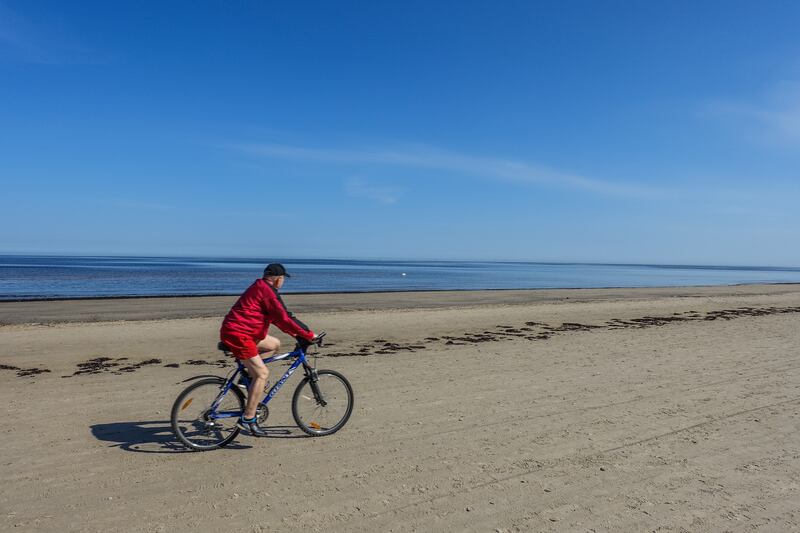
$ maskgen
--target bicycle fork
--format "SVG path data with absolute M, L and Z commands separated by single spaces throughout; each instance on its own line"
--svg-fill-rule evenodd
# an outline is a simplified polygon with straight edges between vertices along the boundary
M 311 389 L 318 404 L 325 407 L 327 404 L 321 391 L 318 385 L 319 378 L 316 369 L 309 366 L 306 367 L 306 372 L 309 382 Z

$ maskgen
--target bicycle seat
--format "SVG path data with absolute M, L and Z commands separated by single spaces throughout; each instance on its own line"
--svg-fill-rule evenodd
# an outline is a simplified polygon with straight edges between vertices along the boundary
M 231 351 L 230 347 L 223 342 L 220 341 L 217 346 L 217 349 L 224 352 L 231 352 Z

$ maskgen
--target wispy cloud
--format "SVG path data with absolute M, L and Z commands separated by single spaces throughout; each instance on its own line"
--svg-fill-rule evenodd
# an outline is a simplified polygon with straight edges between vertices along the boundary
M 177 208 L 173 205 L 154 202 L 132 200 L 116 199 L 107 199 L 102 199 L 103 202 L 116 208 L 133 210 L 138 211 L 149 211 L 154 212 L 171 211 Z
M 22 59 L 26 61 L 37 62 L 37 58 L 43 55 L 41 50 L 33 37 L 34 31 L 30 24 L 23 18 L 2 4 L 0 4 L 0 58 L 13 59 Z
M 19 13 L 0 3 L 0 61 L 49 65 L 78 64 L 100 64 L 108 62 L 108 58 L 102 57 L 82 44 L 72 35 L 58 24 L 35 24 Z
M 733 205 L 713 206 L 709 209 L 709 213 L 721 216 L 727 216 L 742 219 L 742 218 L 749 219 L 765 220 L 780 219 L 784 219 L 788 217 L 788 213 L 778 210 L 773 207 L 742 205 Z
M 398 188 L 386 186 L 382 186 L 371 184 L 360 178 L 351 178 L 345 182 L 345 191 L 349 196 L 368 199 L 383 204 L 395 204 L 401 196 L 401 192 Z
M 711 103 L 707 109 L 712 115 L 740 122 L 746 136 L 774 144 L 794 146 L 800 145 L 800 82 L 794 81 L 783 81 L 774 86 L 757 102 L 720 101 Z
M 641 185 L 606 181 L 560 171 L 544 166 L 525 161 L 502 158 L 477 156 L 447 151 L 426 146 L 415 145 L 389 149 L 321 149 L 269 143 L 232 144 L 236 150 L 263 157 L 293 159 L 342 163 L 356 163 L 423 168 L 476 176 L 510 183 L 571 188 L 600 194 L 634 196 L 654 196 L 663 192 L 654 188 Z

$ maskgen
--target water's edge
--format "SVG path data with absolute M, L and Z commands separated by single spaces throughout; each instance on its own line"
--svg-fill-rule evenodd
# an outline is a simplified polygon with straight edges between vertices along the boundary
M 658 289 L 665 291 L 687 289 L 706 289 L 730 287 L 765 286 L 800 286 L 800 282 L 769 282 L 756 282 L 721 284 L 687 285 L 618 286 L 568 287 L 529 287 L 505 288 L 430 289 L 380 290 L 373 291 L 361 290 L 331 291 L 280 291 L 284 295 L 317 295 L 321 296 L 338 295 L 382 294 L 441 293 L 486 292 L 513 292 L 528 291 L 532 292 L 553 291 L 573 291 Z M 98 301 L 132 300 L 155 299 L 192 299 L 240 296 L 241 292 L 229 293 L 183 294 L 130 295 L 98 296 L 66 297 L 34 297 L 0 298 L 0 303 L 43 302 Z
M 283 289 L 286 294 L 334 294 L 393 293 L 428 291 L 507 290 L 729 286 L 745 284 L 800 283 L 800 268 L 716 266 L 642 265 L 555 263 L 404 261 L 320 260 L 287 260 L 283 261 L 293 275 Z M 257 260 L 241 259 L 127 257 L 129 258 L 0 256 L 0 301 L 49 301 L 95 299 L 197 297 L 239 295 L 262 274 L 264 265 Z

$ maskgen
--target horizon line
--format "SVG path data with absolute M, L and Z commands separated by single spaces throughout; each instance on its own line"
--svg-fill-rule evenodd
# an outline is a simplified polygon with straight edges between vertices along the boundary
M 238 260 L 239 262 L 290 261 L 366 261 L 389 262 L 431 262 L 454 263 L 501 263 L 561 265 L 616 266 L 713 268 L 800 270 L 800 265 L 786 265 L 698 263 L 646 262 L 639 261 L 627 262 L 587 260 L 543 260 L 521 259 L 462 259 L 377 257 L 358 256 L 342 257 L 333 257 L 289 256 L 267 258 L 241 255 L 215 255 L 195 254 L 181 255 L 135 254 L 113 253 L 104 254 L 53 252 L 8 252 L 0 251 L 0 257 L 58 257 L 85 258 L 182 259 Z

